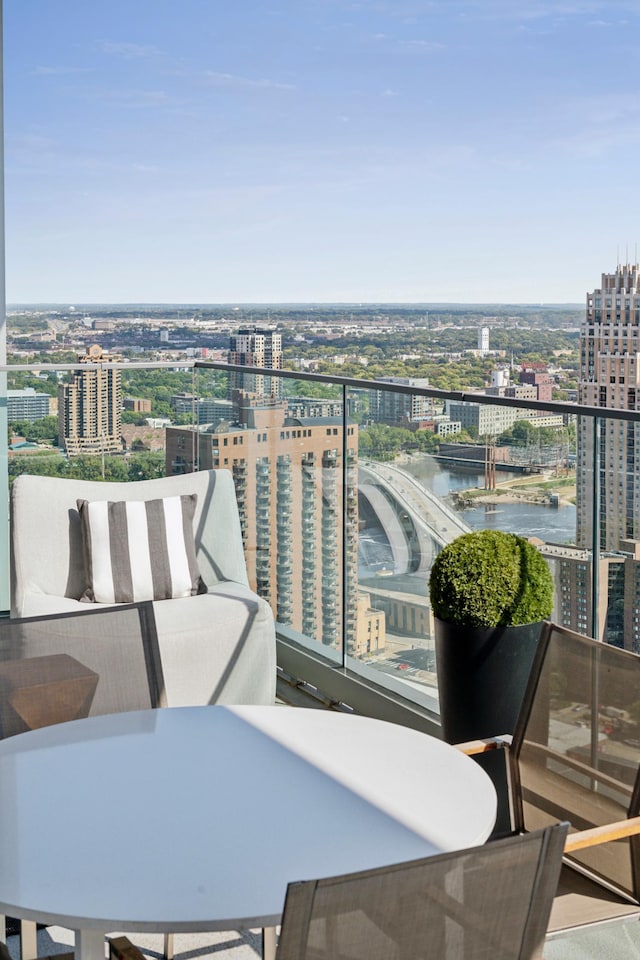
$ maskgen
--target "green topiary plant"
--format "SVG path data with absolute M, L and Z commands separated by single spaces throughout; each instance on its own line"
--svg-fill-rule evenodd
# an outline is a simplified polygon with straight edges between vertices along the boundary
M 476 627 L 490 627 L 529 624 L 548 618 L 552 612 L 554 589 L 552 576 L 548 564 L 536 548 L 523 537 L 499 531 L 483 530 L 462 535 L 444 547 L 433 563 L 429 584 L 431 604 L 435 617 L 445 622 Z

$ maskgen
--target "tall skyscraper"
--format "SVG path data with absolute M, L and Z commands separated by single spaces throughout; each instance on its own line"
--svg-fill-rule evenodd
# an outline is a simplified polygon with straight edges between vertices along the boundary
M 121 375 L 120 370 L 100 365 L 111 362 L 117 358 L 103 353 L 101 345 L 95 344 L 87 348 L 86 354 L 78 357 L 80 363 L 87 364 L 87 368 L 73 373 L 71 382 L 60 385 L 58 395 L 58 423 L 59 441 L 69 457 L 85 453 L 117 453 L 122 451 L 122 433 L 121 422 L 122 400 Z
M 640 266 L 636 264 L 618 265 L 614 274 L 602 274 L 601 286 L 587 295 L 586 313 L 581 332 L 581 349 L 579 401 L 587 405 L 634 411 L 640 409 L 640 391 L 637 387 L 640 376 Z M 601 427 L 600 524 L 601 550 L 633 552 L 627 541 L 640 539 L 640 432 L 632 422 L 604 420 Z M 592 543 L 594 438 L 591 423 L 580 419 L 578 427 L 577 492 L 577 541 L 579 546 L 588 548 Z
M 282 340 L 281 335 L 270 330 L 261 330 L 257 328 L 241 329 L 231 336 L 228 360 L 230 364 L 261 368 L 282 369 Z M 258 374 L 231 373 L 229 380 L 229 398 L 233 398 L 233 391 L 237 389 L 261 399 L 270 397 L 276 399 L 282 396 L 282 379 L 278 377 L 268 377 Z
M 640 432 L 633 422 L 603 419 L 600 423 L 599 452 L 599 535 L 597 636 L 608 642 L 640 653 Z M 581 403 L 595 407 L 633 411 L 640 410 L 640 276 L 640 264 L 618 264 L 615 273 L 602 275 L 601 286 L 588 294 L 580 341 L 581 353 L 578 397 Z M 591 586 L 593 575 L 593 516 L 595 437 L 591 420 L 578 417 L 577 448 L 577 552 L 583 551 L 583 558 L 566 556 L 561 562 L 558 583 L 566 609 L 560 620 L 588 634 L 592 628 Z

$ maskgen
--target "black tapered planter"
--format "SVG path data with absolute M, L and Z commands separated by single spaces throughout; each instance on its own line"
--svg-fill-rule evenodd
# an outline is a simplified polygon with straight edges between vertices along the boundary
M 513 733 L 528 681 L 542 628 L 542 622 L 515 626 L 484 628 L 473 628 L 441 621 L 435 618 L 435 643 L 440 710 L 443 739 L 449 743 Z

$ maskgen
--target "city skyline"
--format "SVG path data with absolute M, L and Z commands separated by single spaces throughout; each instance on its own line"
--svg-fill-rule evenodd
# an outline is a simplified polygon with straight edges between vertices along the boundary
M 634 38 L 640 12 L 631 0 L 580 0 L 552 3 L 535 0 L 417 0 L 354 2 L 215 5 L 195 0 L 108 4 L 4 2 L 7 300 L 18 303 L 394 303 L 580 303 L 605 266 L 636 259 L 635 146 L 640 136 Z

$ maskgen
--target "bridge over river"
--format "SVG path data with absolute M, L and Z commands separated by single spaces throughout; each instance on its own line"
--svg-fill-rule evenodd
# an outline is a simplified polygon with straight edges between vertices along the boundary
M 399 574 L 429 571 L 434 555 L 447 543 L 471 529 L 458 514 L 407 472 L 392 464 L 360 461 L 358 469 L 358 479 L 360 503 L 360 516 L 365 521 L 359 537 L 361 574 Z

